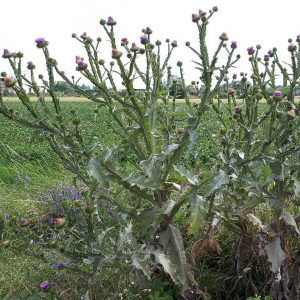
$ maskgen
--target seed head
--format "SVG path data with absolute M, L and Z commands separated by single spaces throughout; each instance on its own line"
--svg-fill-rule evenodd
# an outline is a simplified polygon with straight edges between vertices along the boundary
M 267 62 L 271 59 L 270 58 L 269 54 L 265 54 L 267 55 L 264 55 L 264 61 Z
M 234 110 L 236 114 L 240 114 L 242 109 L 240 109 L 242 108 L 238 105 L 234 107 Z
M 224 32 L 219 36 L 221 37 L 219 37 L 221 41 L 227 41 L 228 40 L 228 36 L 226 32 Z
M 142 30 L 143 33 L 148 35 L 152 34 L 153 31 L 152 31 L 150 27 L 146 27 L 146 28 Z
M 112 51 L 112 58 L 114 59 L 118 59 L 122 56 L 122 52 L 118 50 L 115 48 L 113 48 Z
M 129 43 L 127 38 L 125 37 L 121 39 L 121 45 L 124 46 L 128 44 Z

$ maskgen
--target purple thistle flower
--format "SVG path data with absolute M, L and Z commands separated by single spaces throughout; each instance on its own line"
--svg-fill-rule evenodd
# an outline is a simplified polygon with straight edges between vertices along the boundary
M 11 214 L 7 213 L 6 212 L 5 217 L 8 221 L 10 219 L 10 215 Z
M 271 57 L 275 56 L 274 55 L 274 52 L 271 50 L 269 50 L 267 54 Z
M 269 54 L 265 54 L 267 55 L 264 55 L 264 61 L 266 62 L 270 60 L 270 58 Z
M 121 39 L 121 45 L 123 46 L 128 44 L 129 43 L 128 38 L 125 37 Z
M 278 90 L 276 92 L 275 90 L 273 96 L 276 97 L 282 97 L 282 92 Z
M 232 78 L 235 80 L 237 79 L 237 74 L 233 74 Z
M 255 51 L 254 47 L 250 46 L 252 47 L 247 48 L 248 55 L 252 55 L 256 52 Z
M 45 42 L 45 39 L 42 37 L 38 37 L 40 38 L 36 38 L 35 41 L 37 44 L 41 44 Z
M 116 25 L 116 21 L 110 16 L 109 16 L 107 21 L 107 25 L 112 26 Z
M 192 14 L 192 22 L 196 22 L 195 23 L 199 21 L 200 19 L 200 15 L 196 14 Z
M 40 289 L 44 290 L 48 290 L 50 286 L 50 282 L 47 280 L 46 280 L 42 282 L 39 287 L 40 287 Z
M 152 34 L 153 31 L 152 31 L 150 27 L 145 27 L 147 28 L 142 30 L 142 31 L 144 34 L 148 34 L 148 35 Z
M 8 49 L 4 49 L 3 52 L 3 53 L 2 57 L 5 58 L 10 58 L 11 56 L 11 54 L 9 50 Z
M 51 264 L 53 268 L 54 267 L 56 268 L 60 269 L 58 268 L 63 268 L 65 265 L 63 263 L 57 262 L 55 262 Z
M 140 36 L 140 39 L 141 43 L 145 45 L 148 41 L 148 39 L 147 35 L 144 35 Z
M 236 49 L 237 47 L 237 42 L 236 41 L 232 41 L 230 46 L 232 49 Z

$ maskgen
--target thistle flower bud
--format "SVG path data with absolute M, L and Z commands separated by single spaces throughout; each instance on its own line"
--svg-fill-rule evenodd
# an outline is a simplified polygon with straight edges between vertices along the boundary
M 273 51 L 271 50 L 269 50 L 267 54 L 270 56 L 268 57 L 273 57 L 274 55 Z
M 145 52 L 145 49 L 141 48 L 140 50 L 139 48 L 139 53 L 142 54 L 146 53 Z
M 177 41 L 175 39 L 171 44 L 171 46 L 175 48 L 176 46 L 177 48 Z
M 24 56 L 22 52 L 17 52 L 16 55 L 17 58 L 22 58 Z
M 292 43 L 293 42 L 292 38 L 289 38 L 288 41 L 288 43 Z
M 252 47 L 247 48 L 248 55 L 253 55 L 255 52 L 254 47 L 250 46 Z
M 103 26 L 106 25 L 106 21 L 103 19 L 101 19 L 99 23 L 101 23 L 99 24 Z
M 139 50 L 139 47 L 134 43 L 132 43 L 132 45 L 130 49 L 130 51 L 135 52 Z
M 152 34 L 153 31 L 149 28 L 151 27 L 147 27 L 141 31 L 143 32 L 143 33 L 148 35 Z
M 188 41 L 184 44 L 188 47 L 190 46 L 190 42 Z
M 127 53 L 127 58 L 131 59 L 132 58 L 132 54 L 131 53 Z
M 300 43 L 300 35 L 297 35 L 296 40 L 296 42 Z
M 236 56 L 237 59 L 240 59 L 241 57 L 240 53 L 239 55 L 238 53 Z
M 146 45 L 148 43 L 148 39 L 147 35 L 143 34 L 145 35 L 140 36 L 140 42 L 144 45 Z
M 184 64 L 180 61 L 178 61 L 177 64 L 178 67 L 180 67 Z
M 200 15 L 196 14 L 192 14 L 192 22 L 193 22 L 197 23 L 200 19 Z
M 112 61 L 110 63 L 111 68 L 112 67 L 116 64 Z
M 7 75 L 7 73 L 5 72 L 1 72 L 0 75 L 2 77 L 6 77 Z
M 232 79 L 235 80 L 237 79 L 237 74 L 233 74 Z
M 219 39 L 222 41 L 227 41 L 229 39 L 227 34 L 228 33 L 224 32 L 220 35 Z
M 39 79 L 43 79 L 43 75 L 41 74 L 39 74 L 38 77 Z
M 28 61 L 27 66 L 28 69 L 31 70 L 35 69 L 35 66 L 32 61 Z
M 10 58 L 11 56 L 11 54 L 9 50 L 7 49 L 5 49 L 4 48 L 2 57 L 6 59 L 6 58 Z
M 113 26 L 117 24 L 115 20 L 110 16 L 109 15 L 107 22 L 105 23 L 109 26 Z
M 121 39 L 121 45 L 124 46 L 128 44 L 129 43 L 127 38 L 125 37 Z
M 216 6 L 215 6 L 212 8 L 213 12 L 217 12 L 218 11 L 218 7 Z
M 83 58 L 81 58 L 77 60 L 76 58 L 77 67 L 76 68 L 77 71 L 82 71 L 86 69 L 87 68 L 87 64 L 85 62 L 84 64 Z
M 72 38 L 77 38 L 77 34 L 76 33 L 72 33 L 71 37 L 72 35 Z
M 237 42 L 236 41 L 232 41 L 230 46 L 232 49 L 236 49 L 237 47 Z
M 282 100 L 283 96 L 281 91 L 277 90 L 278 91 L 274 91 L 273 98 L 276 102 L 278 102 Z
M 261 49 L 261 45 L 259 43 L 257 46 L 256 44 L 256 49 L 260 50 Z
M 6 87 L 13 87 L 15 84 L 16 83 L 16 79 L 15 78 L 6 76 L 4 79 L 4 84 L 5 82 Z
M 201 17 L 206 15 L 206 12 L 200 9 L 199 12 L 199 14 Z
M 104 65 L 105 64 L 105 60 L 101 59 L 98 61 L 99 65 Z
M 36 38 L 35 40 L 37 48 L 43 48 L 47 46 L 48 44 L 48 43 L 44 38 L 40 37 L 41 38 Z
M 100 43 L 102 40 L 99 36 L 96 40 L 98 40 L 96 41 Z
M 161 44 L 161 41 L 157 40 L 155 44 L 157 45 L 155 46 L 161 46 L 162 42 Z
M 296 45 L 291 43 L 290 45 L 289 43 L 288 50 L 288 51 L 292 53 L 292 52 L 296 51 L 297 47 Z
M 113 48 L 112 51 L 112 58 L 114 59 L 118 59 L 122 56 L 122 52 L 118 50 L 115 48 Z
M 86 32 L 84 32 L 84 33 L 80 35 L 80 37 L 82 40 L 86 40 L 88 37 Z
M 92 44 L 93 43 L 93 39 L 91 37 L 87 37 L 85 41 L 86 44 Z
M 81 121 L 79 117 L 75 117 L 72 121 L 72 123 L 76 126 L 78 126 L 79 125 Z

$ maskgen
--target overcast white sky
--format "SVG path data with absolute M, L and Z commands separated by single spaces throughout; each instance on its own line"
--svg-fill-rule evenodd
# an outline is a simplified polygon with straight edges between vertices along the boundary
M 112 16 L 118 23 L 117 28 L 118 38 L 127 37 L 131 41 L 139 42 L 142 27 L 150 26 L 153 30 L 153 38 L 164 41 L 165 38 L 176 39 L 179 46 L 173 59 L 174 65 L 178 59 L 184 62 L 187 80 L 198 79 L 200 74 L 193 67 L 191 60 L 195 58 L 191 52 L 185 47 L 185 42 L 190 41 L 192 45 L 198 46 L 196 25 L 191 22 L 191 14 L 196 12 L 200 9 L 207 11 L 215 5 L 219 6 L 219 11 L 211 21 L 208 31 L 208 44 L 211 50 L 219 43 L 218 36 L 223 32 L 227 32 L 230 40 L 238 41 L 238 48 L 236 53 L 240 53 L 242 57 L 239 67 L 238 72 L 245 70 L 248 65 L 246 47 L 262 44 L 262 55 L 275 45 L 282 57 L 287 58 L 287 41 L 290 37 L 295 40 L 296 35 L 300 33 L 300 0 L 294 0 L 248 0 L 203 0 L 199 1 L 193 0 L 180 1 L 176 0 L 84 0 L 50 0 L 0 0 L 0 50 L 2 56 L 2 49 L 7 48 L 12 52 L 20 50 L 25 54 L 24 62 L 31 60 L 38 66 L 43 65 L 42 54 L 40 50 L 35 47 L 34 41 L 36 37 L 43 37 L 50 42 L 49 48 L 52 56 L 57 59 L 61 68 L 71 75 L 76 75 L 74 55 L 84 55 L 84 50 L 78 42 L 70 37 L 73 32 L 80 34 L 86 31 L 93 38 L 99 37 L 106 38 L 98 20 Z M 106 43 L 101 49 L 105 58 L 109 60 L 111 50 Z M 8 62 L 0 57 L 0 70 L 9 71 Z

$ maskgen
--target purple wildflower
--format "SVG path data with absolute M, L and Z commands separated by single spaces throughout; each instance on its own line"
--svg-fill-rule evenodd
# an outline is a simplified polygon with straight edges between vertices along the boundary
M 264 56 L 264 61 L 266 62 L 270 60 L 270 56 L 267 54 L 265 55 Z
M 297 35 L 296 40 L 299 44 L 300 41 L 300 35 Z
M 39 287 L 40 287 L 40 289 L 44 290 L 48 290 L 50 286 L 50 282 L 47 280 L 46 280 L 42 282 Z
M 59 268 L 57 269 L 62 268 L 65 266 L 63 263 L 59 262 L 55 262 L 51 264 L 53 266 L 51 267 Z
M 252 47 L 247 48 L 248 55 L 252 55 L 256 52 L 255 51 L 254 47 L 250 46 Z
M 237 74 L 233 74 L 233 77 L 232 75 L 233 80 L 236 80 L 237 78 Z
M 145 34 L 149 34 L 148 35 L 152 34 L 153 31 L 152 31 L 150 27 L 147 27 L 141 31 Z
M 82 71 L 86 69 L 87 68 L 87 64 L 82 60 L 84 59 L 78 59 L 78 60 L 76 59 L 77 66 L 76 69 L 78 71 Z
M 10 58 L 11 56 L 11 54 L 9 50 L 8 49 L 4 49 L 3 52 L 3 53 L 2 57 L 5 58 Z
M 141 43 L 145 45 L 148 41 L 148 39 L 147 35 L 144 35 L 140 36 L 140 39 Z
M 128 38 L 125 37 L 121 39 L 121 45 L 123 46 L 128 44 L 129 42 L 128 43 Z
M 36 38 L 35 41 L 37 44 L 40 44 L 45 42 L 45 39 L 41 37 L 40 38 Z
M 195 23 L 199 21 L 200 19 L 200 15 L 196 14 L 192 14 L 192 22 L 196 22 Z
M 109 16 L 107 21 L 107 25 L 112 26 L 116 25 L 116 21 L 110 16 Z
M 275 90 L 273 96 L 276 97 L 282 97 L 282 92 L 278 90 L 276 92 Z
M 5 217 L 8 221 L 10 219 L 10 215 L 11 214 L 7 213 L 6 212 Z
M 236 41 L 232 41 L 230 46 L 232 49 L 236 49 L 237 47 L 237 42 Z
M 274 55 L 274 52 L 271 50 L 269 50 L 267 54 L 271 57 L 275 56 Z

